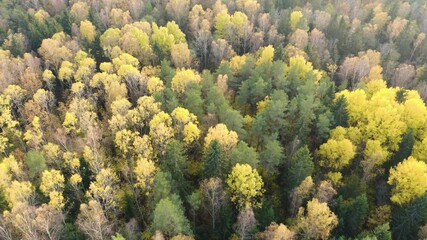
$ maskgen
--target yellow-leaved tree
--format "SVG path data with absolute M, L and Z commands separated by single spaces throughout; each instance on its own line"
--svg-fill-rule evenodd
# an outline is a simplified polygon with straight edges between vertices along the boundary
M 58 170 L 53 169 L 51 170 L 45 170 L 42 174 L 40 189 L 45 196 L 49 196 L 50 200 L 49 205 L 50 205 L 56 209 L 61 209 L 64 205 L 64 198 L 62 194 L 64 187 L 64 177 L 60 171 Z
M 38 149 L 40 145 L 44 142 L 43 136 L 43 132 L 41 128 L 40 122 L 40 118 L 36 116 L 35 116 L 32 121 L 30 126 L 28 126 L 28 128 L 24 135 L 24 139 L 30 147 L 37 149 Z
M 198 122 L 197 121 L 197 117 L 186 109 L 181 107 L 178 107 L 173 110 L 171 114 L 174 125 L 175 130 L 178 137 L 183 139 L 186 144 L 190 144 L 197 140 L 200 135 L 201 131 L 199 130 L 197 126 Z
M 409 157 L 395 167 L 390 170 L 390 175 L 388 181 L 389 184 L 393 186 L 392 191 L 391 201 L 397 204 L 401 205 L 405 204 L 418 197 L 424 194 L 427 190 L 427 163 L 419 161 L 413 157 Z
M 337 226 L 338 222 L 337 216 L 331 211 L 326 203 L 322 203 L 318 201 L 319 200 L 315 198 L 307 203 L 307 210 L 300 208 L 298 215 L 298 226 L 302 231 L 305 238 L 310 239 L 328 239 L 332 230 Z
M 334 140 L 336 139 L 329 139 L 326 143 L 322 144 L 319 149 L 318 152 L 320 159 L 319 164 L 324 167 L 331 168 L 337 170 L 339 170 L 346 166 L 350 164 L 350 162 L 356 154 L 355 148 L 350 140 L 346 139 Z
M 162 111 L 158 113 L 157 113 L 150 122 L 149 124 L 150 128 L 150 132 L 149 134 L 151 138 L 154 147 L 159 150 L 158 153 L 163 153 L 167 144 L 172 138 L 174 134 L 172 126 L 172 119 L 169 114 L 166 113 Z
M 231 195 L 231 199 L 239 208 L 254 207 L 260 207 L 262 195 L 265 190 L 263 188 L 264 183 L 261 177 L 258 173 L 256 169 L 253 169 L 250 165 L 246 164 L 236 164 L 233 168 L 226 181 L 228 185 Z
M 224 124 L 217 124 L 216 126 L 212 127 L 210 127 L 206 136 L 204 140 L 205 144 L 205 148 L 209 148 L 208 147 L 213 140 L 217 140 L 221 145 L 223 149 L 227 152 L 231 150 L 238 142 L 238 137 L 237 133 L 231 130 L 228 130 L 227 126 Z
M 193 70 L 189 69 L 178 69 L 175 75 L 172 80 L 171 84 L 172 90 L 180 94 L 184 94 L 187 89 L 187 87 L 191 85 L 192 84 L 198 84 L 201 80 L 201 79 L 200 75 Z
M 80 27 L 79 29 L 82 36 L 87 42 L 91 43 L 95 40 L 96 34 L 96 28 L 90 21 L 86 20 L 80 22 Z
M 111 213 L 117 206 L 116 196 L 118 187 L 118 179 L 117 175 L 113 171 L 113 170 L 109 168 L 105 168 L 100 171 L 96 176 L 95 181 L 91 182 L 89 189 L 86 194 L 90 199 L 95 200 L 100 203 L 105 211 Z
M 137 180 L 135 186 L 141 188 L 147 194 L 148 194 L 152 187 L 154 182 L 154 177 L 157 171 L 157 167 L 155 165 L 154 161 L 146 159 L 147 158 L 139 158 L 136 163 L 136 167 L 134 168 L 134 172 L 136 176 Z

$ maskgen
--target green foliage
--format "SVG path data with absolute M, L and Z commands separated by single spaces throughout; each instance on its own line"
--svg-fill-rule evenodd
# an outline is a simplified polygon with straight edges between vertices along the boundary
M 180 198 L 174 195 L 163 199 L 157 204 L 153 214 L 153 218 L 152 227 L 154 231 L 161 231 L 166 237 L 170 237 L 175 236 L 179 234 L 183 234 L 192 235 L 192 231 L 189 223 L 184 214 L 184 210 L 181 203 Z
M 267 140 L 264 150 L 260 153 L 260 157 L 261 165 L 265 171 L 266 171 L 270 174 L 277 174 L 279 165 L 282 164 L 285 157 L 284 154 L 284 150 L 279 141 L 275 140 Z
M 183 145 L 180 141 L 176 140 L 171 140 L 166 147 L 166 151 L 161 164 L 161 169 L 165 172 L 169 172 L 172 178 L 171 180 L 172 188 L 177 190 L 181 193 L 187 192 L 188 184 L 186 178 L 188 175 L 188 170 L 187 172 L 189 162 L 184 152 Z
M 415 239 L 419 228 L 427 219 L 427 194 L 422 195 L 424 196 L 419 197 L 414 200 L 403 206 L 399 207 L 393 211 L 392 217 L 392 221 L 391 225 L 392 229 L 393 239 L 400 239 L 404 240 L 409 239 Z
M 301 147 L 292 155 L 290 160 L 288 164 L 289 168 L 285 183 L 288 189 L 292 189 L 300 185 L 300 184 L 306 177 L 311 176 L 314 170 L 314 166 L 312 157 L 307 145 Z
M 224 163 L 223 164 L 224 159 L 222 151 L 220 144 L 217 140 L 213 140 L 210 144 L 206 151 L 203 164 L 203 177 L 206 179 L 213 177 L 218 177 L 222 176 L 222 172 L 225 168 Z
M 332 111 L 334 116 L 334 123 L 332 127 L 334 128 L 340 126 L 344 127 L 348 127 L 348 121 L 347 102 L 344 96 L 340 96 L 340 97 L 336 99 L 332 107 Z
M 112 240 L 126 240 L 120 233 L 116 233 L 116 235 L 112 237 Z
M 84 234 L 78 230 L 74 224 L 66 223 L 62 228 L 60 234 L 60 240 L 82 240 L 86 239 Z
M 171 178 L 169 173 L 161 172 L 163 171 L 158 171 L 154 178 L 153 195 L 153 201 L 154 207 L 161 199 L 169 197 L 172 193 Z
M 309 239 L 415 239 L 422 236 L 427 217 L 426 203 L 427 115 L 427 46 L 426 27 L 422 20 L 427 18 L 425 1 L 387 1 L 373 0 L 367 5 L 350 6 L 348 2 L 327 0 L 300 1 L 296 0 L 163 1 L 100 1 L 26 0 L 2 0 L 0 4 L 0 223 L 0 239 L 81 239 L 105 236 L 109 239 L 137 239 L 143 232 L 143 239 L 236 239 L 254 225 L 249 211 L 241 211 L 247 207 L 253 208 L 258 225 L 251 238 L 282 238 L 270 234 L 279 233 Z M 59 237 L 47 234 L 43 221 L 58 218 Z M 101 223 L 102 233 L 87 234 L 88 224 Z M 36 217 L 46 212 L 48 201 L 62 211 L 51 210 L 49 217 Z M 83 213 L 90 204 L 92 215 L 83 217 Z
M 238 163 L 243 164 L 248 164 L 253 168 L 258 168 L 259 158 L 258 154 L 255 149 L 247 145 L 247 143 L 240 141 L 237 145 L 232 151 L 230 157 L 230 161 L 233 166 Z
M 45 158 L 40 152 L 32 150 L 26 154 L 25 161 L 26 164 L 29 169 L 29 175 L 31 179 L 35 179 L 39 177 L 41 173 L 42 172 L 47 168 Z
M 365 194 L 364 194 L 352 199 L 343 200 L 341 196 L 338 200 L 338 216 L 340 220 L 340 225 L 343 225 L 338 227 L 342 229 L 344 234 L 349 237 L 353 237 L 357 235 L 361 231 L 366 219 L 368 213 L 368 209 L 369 205 L 368 206 L 367 198 Z

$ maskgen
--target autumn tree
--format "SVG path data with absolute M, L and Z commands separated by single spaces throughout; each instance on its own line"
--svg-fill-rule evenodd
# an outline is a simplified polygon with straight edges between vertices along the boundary
M 102 208 L 101 204 L 94 200 L 90 200 L 88 204 L 80 204 L 80 212 L 76 222 L 80 230 L 84 232 L 89 238 L 93 240 L 106 239 L 110 237 L 113 233 L 111 224 L 107 218 Z
M 311 239 L 328 239 L 332 231 L 338 223 L 337 216 L 332 212 L 330 210 L 326 203 L 321 203 L 315 198 L 307 203 L 307 210 L 300 208 L 298 215 L 298 226 L 302 231 L 304 236 Z
M 89 199 L 93 200 L 109 213 L 116 209 L 117 205 L 116 197 L 118 186 L 117 187 L 118 178 L 111 168 L 107 168 L 101 170 L 96 176 L 95 181 L 91 182 L 89 189 L 86 194 L 89 198 Z
M 233 168 L 226 181 L 231 195 L 231 199 L 239 208 L 250 207 L 260 207 L 261 205 L 260 199 L 264 191 L 263 186 L 263 182 L 261 178 L 256 169 L 252 169 L 250 165 L 246 164 L 242 164 L 237 163 Z
M 150 136 L 153 142 L 153 147 L 160 152 L 157 153 L 163 154 L 166 146 L 173 136 L 172 119 L 169 114 L 166 113 L 162 111 L 154 115 L 152 119 L 149 123 L 150 131 Z
M 297 214 L 298 210 L 301 206 L 305 200 L 306 200 L 311 196 L 314 191 L 314 184 L 313 180 L 311 176 L 308 176 L 296 187 L 291 191 L 290 196 L 290 204 L 289 209 L 292 216 L 294 216 Z
M 190 6 L 190 1 L 188 0 L 181 1 L 177 0 L 169 0 L 167 4 L 166 5 L 166 10 L 170 18 L 176 22 L 179 26 L 183 27 L 185 22 L 184 20 L 187 18 L 189 12 Z
M 136 186 L 139 187 L 144 190 L 147 194 L 150 192 L 152 187 L 154 183 L 154 177 L 156 173 L 157 169 L 156 165 L 155 165 L 154 161 L 146 159 L 147 158 L 139 158 L 136 163 L 136 167 L 134 168 L 134 172 L 136 176 L 137 180 Z
M 279 224 L 272 222 L 266 229 L 266 230 L 257 234 L 257 239 L 262 240 L 295 240 L 297 237 L 295 232 L 290 229 L 285 225 L 281 223 Z
M 226 194 L 223 188 L 223 184 L 221 179 L 217 177 L 211 177 L 213 178 L 206 179 L 202 182 L 200 186 L 202 194 L 203 205 L 211 217 L 212 226 L 212 230 L 215 230 L 215 225 L 221 206 L 223 205 L 226 198 Z
M 249 206 L 245 206 L 244 208 L 240 210 L 235 227 L 235 229 L 239 236 L 241 240 L 246 239 L 247 239 L 256 226 L 257 224 L 257 220 L 256 222 L 254 211 L 253 213 L 253 208 Z
M 329 139 L 328 141 L 320 146 L 318 153 L 320 158 L 320 162 L 319 162 L 321 166 L 330 168 L 338 170 L 348 165 L 355 155 L 355 148 L 351 142 L 347 139 L 343 139 L 337 140 L 333 139 Z
M 91 43 L 95 40 L 96 34 L 96 28 L 90 21 L 86 20 L 80 22 L 80 33 L 83 38 L 89 43 Z
M 191 62 L 191 58 L 190 51 L 187 44 L 185 43 L 177 43 L 179 44 L 174 44 L 171 49 L 171 59 L 173 64 L 178 68 L 186 68 L 190 67 Z
M 53 169 L 51 170 L 45 170 L 42 174 L 40 189 L 43 193 L 45 196 L 49 196 L 50 200 L 49 205 L 58 210 L 60 210 L 64 205 L 63 189 L 64 187 L 64 177 L 61 173 L 60 171 Z
M 200 75 L 193 70 L 189 69 L 178 69 L 178 70 L 172 80 L 171 85 L 172 89 L 176 92 L 183 95 L 191 84 L 198 84 L 201 80 L 201 79 Z
M 204 140 L 205 147 L 208 147 L 213 140 L 217 140 L 218 141 L 225 152 L 229 152 L 237 143 L 238 141 L 238 137 L 237 133 L 231 130 L 228 130 L 227 126 L 224 124 L 217 124 L 216 126 L 209 128 L 208 132 Z
M 64 226 L 65 219 L 65 215 L 63 214 L 61 210 L 55 208 L 50 205 L 43 204 L 36 209 L 36 218 L 34 219 L 36 228 L 41 234 L 49 239 L 58 239 Z
M 390 170 L 390 175 L 388 181 L 389 184 L 393 186 L 392 192 L 391 201 L 397 204 L 402 205 L 425 193 L 427 189 L 427 167 L 426 163 L 419 161 L 413 157 L 409 157 L 395 167 Z

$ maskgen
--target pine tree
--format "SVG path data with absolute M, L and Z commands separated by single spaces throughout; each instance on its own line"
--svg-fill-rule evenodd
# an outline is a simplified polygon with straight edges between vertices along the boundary
M 291 158 L 291 161 L 287 164 L 289 165 L 289 169 L 285 183 L 288 189 L 292 189 L 298 186 L 304 179 L 312 174 L 314 169 L 314 166 L 311 154 L 307 146 L 305 145 L 297 150 Z
M 349 118 L 347 110 L 347 102 L 344 96 L 340 96 L 335 102 L 332 107 L 332 110 L 334 118 L 334 123 L 332 127 L 334 128 L 339 126 L 346 127 L 348 126 L 348 120 Z
M 392 219 L 392 231 L 394 239 L 402 240 L 411 239 L 417 239 L 417 232 L 422 223 L 427 220 L 427 194 L 426 194 L 401 207 L 397 209 L 393 212 Z
M 210 144 L 206 152 L 206 155 L 204 159 L 203 166 L 203 178 L 207 179 L 213 177 L 220 177 L 222 173 L 222 170 L 221 163 L 223 159 L 221 146 L 219 142 L 217 140 L 213 140 Z

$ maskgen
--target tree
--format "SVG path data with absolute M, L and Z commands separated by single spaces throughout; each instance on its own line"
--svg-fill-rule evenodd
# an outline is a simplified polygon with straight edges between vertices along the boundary
M 393 186 L 392 192 L 391 201 L 399 205 L 403 205 L 420 196 L 424 194 L 427 190 L 427 164 L 416 159 L 412 157 L 409 157 L 395 167 L 390 170 L 390 175 L 388 181 L 389 184 Z
M 319 186 L 315 195 L 315 198 L 319 200 L 319 202 L 324 202 L 329 204 L 330 202 L 337 193 L 338 192 L 334 189 L 332 184 L 331 181 L 327 180 L 325 181 L 321 181 Z
M 100 240 L 109 238 L 113 234 L 112 229 L 112 225 L 107 218 L 102 207 L 100 203 L 94 200 L 90 200 L 88 204 L 80 204 L 80 212 L 77 218 L 76 224 L 78 225 L 79 229 L 85 233 L 90 239 L 95 240 Z
M 45 61 L 49 64 L 53 65 L 53 69 L 57 72 L 60 64 L 64 61 L 68 61 L 72 59 L 72 54 L 71 50 L 66 47 L 65 44 L 67 40 L 68 36 L 62 32 L 53 34 L 52 38 L 48 38 L 43 40 L 40 47 L 38 51 L 43 57 Z
M 188 0 L 181 1 L 179 0 L 169 0 L 167 4 L 166 5 L 166 10 L 170 18 L 176 22 L 179 26 L 183 27 L 184 21 L 184 19 L 188 16 L 190 5 L 190 1 Z
M 172 111 L 171 115 L 173 123 L 174 123 L 177 135 L 179 138 L 186 139 L 186 142 L 189 143 L 193 141 L 199 137 L 200 131 L 197 127 L 197 117 L 192 113 L 191 113 L 186 109 L 181 107 L 177 107 Z M 197 129 L 192 129 L 194 127 Z
M 43 132 L 40 125 L 40 118 L 36 116 L 32 119 L 31 126 L 30 125 L 24 135 L 24 139 L 27 143 L 30 146 L 36 149 L 38 149 L 40 146 L 44 141 L 43 136 Z
M 246 164 L 242 164 L 237 163 L 233 168 L 226 181 L 230 191 L 231 195 L 231 199 L 239 208 L 252 207 L 260 207 L 261 205 L 260 200 L 264 191 L 263 186 L 263 182 L 261 178 L 256 169 L 252 169 L 250 165 Z
M 5 189 L 5 192 L 6 198 L 8 202 L 11 207 L 16 206 L 20 204 L 26 204 L 30 203 L 30 201 L 33 195 L 34 190 L 32 185 L 29 181 L 24 181 L 20 182 L 15 180 L 10 183 L 10 186 Z
M 340 225 L 343 224 L 343 230 L 346 236 L 355 236 L 360 232 L 367 217 L 368 213 L 368 201 L 366 195 L 362 194 L 364 195 L 359 196 L 354 199 L 342 200 L 342 198 L 339 198 L 338 203 L 338 216 L 340 220 Z
M 321 203 L 315 198 L 307 203 L 307 210 L 300 208 L 298 215 L 298 226 L 302 231 L 304 236 L 310 239 L 328 239 L 332 230 L 333 230 L 338 223 L 338 219 L 336 215 L 332 212 L 330 210 L 326 203 Z
M 311 196 L 314 190 L 314 184 L 313 180 L 311 176 L 308 176 L 296 187 L 291 191 L 290 196 L 290 204 L 289 209 L 292 216 L 294 216 L 297 214 L 297 210 L 302 206 L 303 202 Z
M 203 205 L 211 217 L 212 226 L 212 230 L 215 230 L 215 223 L 222 205 L 223 205 L 226 198 L 226 194 L 223 188 L 223 184 L 221 179 L 217 177 L 211 177 L 213 178 L 206 179 L 202 182 L 200 186 L 202 194 Z
M 293 32 L 289 39 L 290 43 L 294 45 L 296 47 L 302 50 L 307 46 L 309 38 L 309 36 L 307 32 L 303 30 L 299 29 L 298 29 Z
M 149 123 L 150 129 L 150 133 L 149 133 L 153 143 L 153 148 L 154 146 L 157 151 L 158 149 L 158 153 L 163 154 L 166 146 L 173 136 L 172 120 L 169 114 L 166 113 L 162 111 L 154 115 L 152 119 Z
M 64 177 L 61 173 L 60 171 L 53 169 L 51 170 L 45 170 L 42 174 L 40 186 L 40 189 L 45 196 L 49 196 L 50 200 L 49 205 L 58 210 L 60 210 L 64 205 L 64 198 L 62 194 L 62 193 L 64 186 Z
M 80 22 L 80 33 L 85 40 L 89 43 L 91 43 L 95 40 L 96 34 L 96 28 L 90 21 L 86 20 Z
M 348 120 L 349 116 L 347 109 L 347 102 L 345 97 L 344 96 L 340 96 L 334 100 L 334 103 L 332 107 L 332 111 L 334 116 L 334 125 L 333 123 L 332 127 L 337 127 L 339 126 L 346 127 L 348 126 Z
M 139 158 L 136 163 L 136 167 L 134 168 L 134 172 L 136 176 L 136 182 L 135 186 L 139 187 L 144 190 L 147 194 L 150 192 L 152 187 L 154 183 L 154 179 L 157 169 L 154 162 L 145 158 Z
M 187 43 L 177 43 L 179 44 L 174 44 L 171 49 L 171 60 L 175 67 L 180 68 L 189 68 L 191 63 L 191 58 L 190 51 L 188 47 Z
M 108 57 L 109 56 L 111 59 L 111 54 L 112 50 L 114 47 L 119 45 L 119 41 L 121 37 L 121 33 L 120 29 L 114 28 L 108 28 L 100 37 L 100 45 Z
M 131 26 L 127 25 L 123 30 L 122 35 L 119 40 L 120 44 L 120 48 L 125 52 L 130 54 L 138 59 L 138 60 L 145 65 L 151 64 L 155 56 L 152 48 L 150 44 L 150 40 L 148 34 L 141 29 L 135 26 Z M 112 42 L 115 42 L 118 35 L 120 33 L 113 29 L 107 34 L 103 40 L 106 41 L 106 39 Z
M 277 174 L 278 172 L 278 168 L 277 168 L 282 162 L 284 158 L 284 151 L 279 141 L 275 140 L 270 140 L 266 142 L 264 149 L 260 154 L 260 159 L 261 165 L 263 169 L 270 173 Z
M 421 140 L 423 141 L 418 141 L 414 144 L 412 154 L 413 157 L 421 161 L 426 162 L 427 162 L 427 137 L 426 137 Z
M 97 204 L 100 204 L 107 213 L 112 214 L 112 211 L 116 209 L 117 205 L 116 197 L 118 186 L 117 187 L 118 180 L 117 175 L 109 168 L 101 169 L 101 170 L 96 176 L 95 181 L 91 182 L 89 189 L 86 194 L 91 200 L 95 200 Z
M 269 62 L 270 64 L 274 61 L 273 60 L 275 49 L 273 48 L 274 47 L 270 45 L 258 51 L 262 52 L 261 53 L 256 63 L 256 65 L 268 64 Z
M 152 224 L 153 230 L 162 232 L 166 237 L 170 237 L 175 236 L 179 234 L 185 234 L 192 235 L 192 232 L 190 228 L 190 225 L 184 214 L 184 211 L 181 205 L 181 202 L 175 194 L 175 197 L 171 198 L 168 197 L 161 200 L 157 204 L 153 213 L 153 220 Z
M 300 11 L 293 11 L 290 15 L 290 19 L 289 23 L 292 31 L 294 31 L 298 28 L 305 30 L 307 29 L 307 23 L 305 18 L 302 12 Z
M 35 151 L 28 151 L 25 158 L 25 162 L 29 169 L 29 175 L 30 179 L 34 179 L 38 177 L 46 168 L 46 164 L 44 156 L 39 152 Z
M 184 150 L 183 145 L 180 141 L 173 139 L 167 144 L 163 158 L 160 166 L 162 170 L 171 174 L 173 187 L 175 189 L 182 193 L 187 191 L 188 184 L 186 179 L 188 175 L 189 162 L 186 155 L 184 154 Z
M 72 16 L 76 23 L 78 23 L 88 18 L 89 16 L 89 12 L 90 8 L 87 4 L 86 2 L 78 1 L 72 5 L 70 12 L 71 16 Z
M 240 141 L 235 148 L 231 151 L 230 158 L 230 163 L 233 165 L 238 164 L 236 163 L 243 164 L 247 164 L 251 166 L 251 167 L 255 169 L 258 167 L 259 159 L 258 153 L 257 153 L 255 149 L 247 145 L 244 141 Z
M 388 151 L 382 148 L 380 142 L 376 140 L 367 140 L 366 145 L 364 153 L 364 158 L 361 162 L 361 165 L 363 169 L 364 173 L 364 178 L 367 180 L 372 180 L 377 174 L 382 172 L 380 168 L 383 163 L 388 159 L 389 155 Z
M 16 231 L 14 235 L 15 238 L 32 239 L 38 239 L 41 237 L 37 231 L 36 224 L 34 220 L 36 217 L 35 207 L 24 203 L 22 203 L 15 206 L 9 211 L 5 211 L 3 214 L 6 223 L 10 226 Z
M 256 239 L 263 240 L 293 240 L 297 239 L 296 233 L 288 228 L 286 225 L 282 224 L 278 224 L 274 222 L 272 222 L 266 229 L 265 231 L 258 233 Z
M 228 153 L 237 143 L 238 141 L 238 137 L 237 133 L 231 130 L 228 130 L 227 126 L 224 124 L 217 124 L 216 126 L 212 127 L 210 127 L 206 136 L 204 140 L 204 144 L 205 148 L 207 148 L 213 140 L 217 140 L 220 144 L 224 151 L 224 152 Z
M 427 195 L 425 192 L 423 195 L 404 205 L 399 207 L 393 212 L 391 225 L 392 229 L 393 237 L 397 239 L 415 239 L 420 227 L 426 221 L 427 217 Z
M 235 227 L 236 231 L 240 237 L 241 240 L 247 239 L 248 237 L 255 228 L 257 224 L 254 213 L 252 207 L 248 206 L 246 206 L 242 209 L 241 209 L 237 218 L 237 222 Z
M 289 168 L 288 173 L 286 179 L 286 184 L 289 189 L 292 189 L 300 185 L 301 182 L 307 177 L 311 176 L 314 170 L 314 166 L 311 154 L 309 150 L 307 144 L 297 150 L 292 156 L 288 164 Z
M 34 219 L 37 230 L 43 234 L 48 239 L 59 239 L 65 220 L 65 216 L 60 210 L 46 204 L 44 204 L 36 209 L 36 218 Z
M 184 94 L 188 88 L 191 84 L 198 84 L 201 80 L 201 78 L 199 74 L 190 69 L 178 69 L 175 75 L 172 80 L 171 84 L 172 90 L 180 94 Z
M 320 162 L 319 162 L 321 166 L 339 170 L 346 166 L 350 164 L 350 162 L 354 157 L 356 153 L 355 148 L 352 143 L 352 142 L 347 139 L 336 140 L 334 139 L 329 139 L 326 143 L 322 144 L 319 149 L 318 152 L 320 158 Z
M 206 179 L 213 177 L 221 177 L 224 169 L 224 162 L 223 164 L 224 158 L 222 150 L 220 143 L 216 140 L 213 140 L 210 144 L 206 151 L 203 163 L 203 171 L 202 176 Z

